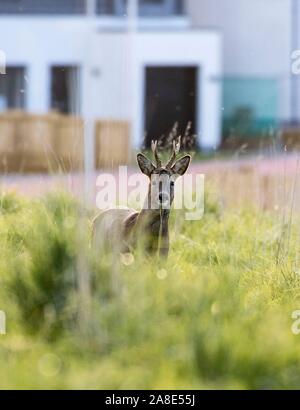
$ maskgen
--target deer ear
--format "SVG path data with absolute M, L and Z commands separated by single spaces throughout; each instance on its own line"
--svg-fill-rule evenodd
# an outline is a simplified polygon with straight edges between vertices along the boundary
M 149 177 L 155 169 L 154 165 L 152 163 L 147 157 L 140 153 L 137 156 L 137 161 L 140 169 L 142 173 L 143 173 Z
M 172 167 L 172 169 L 173 173 L 178 175 L 180 176 L 184 175 L 190 165 L 191 157 L 190 155 L 186 155 L 178 160 Z

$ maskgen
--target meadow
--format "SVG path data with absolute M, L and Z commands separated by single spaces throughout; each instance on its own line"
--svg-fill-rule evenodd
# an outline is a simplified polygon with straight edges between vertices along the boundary
M 30 199 L 3 192 L 0 199 L 0 310 L 5 311 L 7 324 L 6 335 L 0 335 L 0 388 L 67 389 L 217 389 L 298 389 L 300 384 L 300 337 L 292 332 L 293 312 L 300 308 L 299 225 L 296 218 L 283 218 L 275 212 L 259 210 L 246 206 L 237 210 L 223 209 L 211 191 L 206 193 L 205 215 L 200 221 L 185 221 L 180 211 L 173 212 L 171 224 L 172 241 L 169 259 L 165 262 L 145 255 L 140 251 L 117 258 L 97 254 L 89 248 L 90 221 L 95 211 L 84 207 L 71 196 L 63 192 L 54 192 Z

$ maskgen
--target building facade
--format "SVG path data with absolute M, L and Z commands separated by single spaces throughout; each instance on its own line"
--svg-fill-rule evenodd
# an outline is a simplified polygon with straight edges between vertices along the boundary
M 126 0 L 55 0 L 39 2 L 32 0 L 21 0 L 14 2 L 0 0 L 0 47 L 6 55 L 6 74 L 0 76 L 0 110 L 19 108 L 35 113 L 46 113 L 53 109 L 66 113 L 75 113 L 90 121 L 101 119 L 128 120 L 131 125 L 133 146 L 137 147 L 170 131 L 175 121 L 179 121 L 179 129 L 183 130 L 188 122 L 192 121 L 192 131 L 198 135 L 198 144 L 204 149 L 211 149 L 219 145 L 221 134 L 221 113 L 222 39 L 219 30 L 194 28 L 187 4 L 184 0 L 134 0 L 128 5 Z
M 36 113 L 44 113 L 54 109 L 66 113 L 75 113 L 91 120 L 96 118 L 127 120 L 131 125 L 133 146 L 138 147 L 168 132 L 176 120 L 182 131 L 189 120 L 193 123 L 192 130 L 198 136 L 198 144 L 204 149 L 214 149 L 231 129 L 236 129 L 244 120 L 246 132 L 261 135 L 277 129 L 280 125 L 300 123 L 300 76 L 292 73 L 292 52 L 300 48 L 300 0 L 62 0 L 45 0 L 41 2 L 34 0 L 0 0 L 0 48 L 5 54 L 7 62 L 6 76 L 0 75 L 0 109 L 21 108 Z
M 247 112 L 252 116 L 254 130 L 265 130 L 287 124 L 300 123 L 300 76 L 292 72 L 292 52 L 300 48 L 300 0 L 201 0 L 197 1 L 189 0 L 188 6 L 193 26 L 218 28 L 223 36 L 224 53 L 223 100 L 223 124 L 224 128 L 240 113 Z

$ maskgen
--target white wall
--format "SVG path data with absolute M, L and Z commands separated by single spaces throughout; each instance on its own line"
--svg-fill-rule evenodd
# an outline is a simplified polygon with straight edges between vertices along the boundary
M 219 34 L 213 31 L 157 29 L 153 31 L 139 31 L 133 43 L 124 30 L 108 30 L 101 26 L 99 19 L 85 23 L 83 18 L 59 18 L 1 17 L 0 22 L 0 48 L 7 54 L 7 65 L 18 64 L 28 66 L 27 78 L 28 82 L 27 109 L 33 112 L 48 112 L 50 97 L 49 68 L 55 64 L 80 66 L 82 75 L 81 88 L 81 113 L 90 120 L 94 117 L 133 120 L 133 144 L 138 147 L 143 139 L 144 70 L 147 65 L 194 65 L 200 67 L 201 77 L 199 83 L 198 121 L 199 125 L 200 143 L 204 148 L 213 148 L 219 143 L 220 133 L 220 85 L 214 80 L 221 76 L 221 39 Z
M 50 93 L 49 72 L 51 65 L 62 63 L 83 65 L 84 61 L 84 51 L 86 47 L 85 43 L 87 28 L 78 20 L 74 19 L 70 19 L 66 25 L 65 19 L 47 19 L 14 17 L 0 17 L 0 48 L 6 53 L 7 65 L 23 65 L 27 67 L 26 77 L 28 92 L 26 98 L 28 111 L 39 113 L 47 112 L 49 107 L 50 97 Z
M 290 119 L 290 61 L 291 45 L 290 40 L 291 18 L 291 0 L 187 0 L 190 17 L 194 26 L 220 28 L 224 41 L 224 74 L 232 76 L 250 76 L 276 78 L 279 84 L 280 92 L 280 119 Z
M 199 67 L 200 74 L 199 83 L 198 119 L 199 127 L 200 143 L 203 148 L 212 148 L 218 145 L 220 136 L 220 100 L 221 96 L 219 84 L 214 79 L 221 76 L 221 40 L 218 34 L 207 31 L 157 32 L 139 32 L 136 37 L 135 44 L 130 46 L 128 36 L 121 33 L 103 33 L 94 37 L 94 50 L 97 43 L 100 50 L 100 54 L 94 54 L 94 65 L 102 65 L 102 74 L 93 92 L 110 97 L 106 99 L 99 99 L 96 115 L 107 117 L 115 117 L 127 119 L 132 116 L 136 119 L 134 129 L 134 146 L 139 145 L 145 133 L 143 125 L 144 115 L 144 75 L 146 66 L 157 65 L 172 65 L 176 66 L 193 65 Z M 123 79 L 132 77 L 133 81 L 124 82 Z M 131 76 L 130 69 L 134 70 Z

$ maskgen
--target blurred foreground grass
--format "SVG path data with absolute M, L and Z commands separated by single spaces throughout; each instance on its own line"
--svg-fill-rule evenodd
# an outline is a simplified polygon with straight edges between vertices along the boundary
M 173 240 L 169 260 L 165 263 L 138 253 L 115 260 L 92 253 L 88 245 L 91 212 L 86 211 L 70 197 L 63 193 L 54 193 L 41 199 L 26 200 L 11 194 L 3 194 L 0 199 L 0 307 L 7 315 L 7 335 L 0 335 L 0 388 L 110 389 L 187 388 L 239 388 L 243 389 L 300 388 L 300 337 L 292 333 L 292 312 L 300 308 L 299 241 L 296 222 L 286 222 L 274 215 L 247 210 L 238 213 L 221 211 L 212 201 L 207 200 L 205 217 L 200 221 L 185 222 L 174 210 L 171 231 Z

